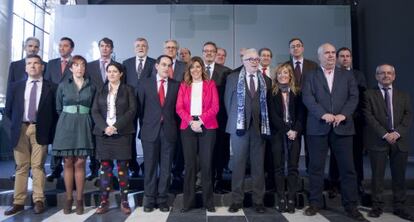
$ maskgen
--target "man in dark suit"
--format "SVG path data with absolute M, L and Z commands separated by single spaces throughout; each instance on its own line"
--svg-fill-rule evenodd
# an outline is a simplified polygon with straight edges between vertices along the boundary
M 74 44 L 73 40 L 67 37 L 61 37 L 59 44 L 59 51 L 60 57 L 55 59 L 49 60 L 49 61 L 46 67 L 46 71 L 44 77 L 44 79 L 48 80 L 58 85 L 62 80 L 69 78 L 73 73 L 69 70 L 69 64 L 72 56 L 71 54 L 74 48 Z M 62 157 L 53 156 L 50 161 L 50 168 L 53 172 L 47 176 L 47 181 L 52 182 L 56 178 L 60 178 L 61 174 L 63 170 L 62 163 Z
M 8 86 L 12 83 L 21 80 L 26 80 L 27 78 L 27 74 L 25 70 L 26 64 L 25 58 L 22 59 L 17 61 L 15 61 L 10 64 L 8 76 Z M 36 55 L 39 53 L 40 47 L 40 40 L 34 37 L 30 37 L 25 40 L 24 49 L 26 56 L 32 55 Z M 46 66 L 46 63 L 42 61 L 42 65 Z
M 316 69 L 319 66 L 315 62 L 304 58 L 304 45 L 303 41 L 299 38 L 295 37 L 290 40 L 289 43 L 290 60 L 285 62 L 291 64 L 293 71 L 294 69 L 294 74 L 297 86 L 299 86 L 302 90 L 303 81 L 304 77 L 310 72 Z M 306 169 L 308 170 L 309 162 L 309 154 L 306 136 L 306 122 L 305 120 L 303 130 L 304 130 L 302 134 L 304 138 L 304 142 L 305 160 Z M 305 110 L 305 117 L 306 115 L 307 110 Z
M 352 148 L 352 136 L 355 132 L 352 116 L 358 104 L 358 90 L 356 81 L 351 72 L 341 69 L 335 67 L 336 63 L 336 51 L 334 46 L 328 43 L 324 43 L 318 49 L 318 55 L 321 67 L 307 74 L 304 80 L 302 93 L 303 97 L 303 101 L 308 110 L 307 119 L 307 132 L 310 160 L 308 169 L 309 173 L 309 198 L 310 206 L 305 210 L 304 214 L 308 216 L 314 216 L 323 206 L 323 198 L 322 194 L 324 183 L 324 169 L 326 157 L 329 147 L 336 156 L 340 172 L 342 201 L 347 215 L 353 219 L 360 221 L 367 221 L 357 209 L 358 199 L 356 176 L 353 163 Z
M 179 49 L 178 41 L 169 39 L 164 42 L 164 55 L 171 57 L 173 61 L 172 65 L 169 69 L 169 77 L 179 82 L 183 81 L 186 64 L 184 62 L 177 60 L 177 53 Z M 173 163 L 172 171 L 174 178 L 174 188 L 176 183 L 181 184 L 184 167 L 184 160 L 181 139 L 180 135 L 178 137 L 175 152 Z M 180 118 L 176 114 L 177 121 L 179 122 Z
M 86 71 L 88 77 L 95 86 L 97 90 L 101 89 L 107 79 L 106 74 L 106 67 L 113 61 L 111 57 L 113 51 L 114 45 L 112 40 L 106 37 L 102 38 L 98 43 L 100 54 L 100 58 L 97 60 L 88 63 Z M 99 161 L 93 156 L 90 156 L 90 161 L 89 165 L 90 173 L 86 178 L 90 181 L 98 176 L 98 172 L 100 165 Z
M 253 206 L 258 213 L 264 213 L 265 209 L 263 203 L 263 199 L 265 191 L 264 174 L 264 161 L 265 143 L 263 137 L 270 136 L 270 131 L 266 99 L 269 95 L 271 90 L 271 79 L 265 76 L 258 70 L 260 59 L 255 49 L 246 49 L 242 58 L 243 60 L 243 67 L 240 72 L 233 72 L 227 77 L 224 100 L 226 110 L 229 115 L 225 132 L 229 133 L 233 151 L 232 194 L 232 203 L 227 211 L 234 213 L 238 211 L 243 207 L 244 193 L 243 188 L 246 164 L 248 158 L 250 158 L 253 195 Z
M 405 209 L 404 204 L 406 200 L 405 175 L 406 171 L 408 154 L 410 147 L 409 143 L 410 129 L 412 121 L 412 109 L 410 95 L 396 89 L 393 84 L 396 76 L 394 66 L 387 64 L 382 64 L 377 67 L 375 77 L 378 82 L 378 86 L 373 89 L 367 90 L 364 97 L 363 112 L 366 119 L 366 125 L 364 137 L 365 145 L 368 150 L 371 163 L 372 175 L 372 197 L 373 207 L 368 214 L 369 217 L 379 217 L 383 212 L 384 203 L 382 197 L 384 182 L 384 178 L 386 162 L 389 158 L 392 178 L 393 202 L 394 214 L 406 220 L 413 221 L 414 217 Z
M 155 64 L 155 59 L 147 56 L 149 48 L 148 41 L 144 38 L 138 37 L 134 43 L 135 52 L 136 56 L 129 58 L 122 63 L 125 68 L 125 79 L 126 83 L 134 88 L 136 96 L 138 91 L 139 86 L 139 82 L 141 79 L 150 77 Z M 134 139 L 131 146 L 131 150 L 132 158 L 130 162 L 129 169 L 131 172 L 131 177 L 139 177 L 140 166 L 137 161 L 136 139 Z M 134 120 L 136 132 L 138 127 L 137 120 L 138 122 L 138 113 Z M 142 174 L 144 173 L 143 164 L 141 164 L 141 168 Z
M 215 62 L 218 64 L 225 66 L 226 59 L 227 55 L 227 51 L 223 48 L 218 47 L 217 50 L 217 52 Z
M 358 192 L 361 196 L 364 192 L 362 184 L 363 176 L 363 137 L 364 119 L 362 113 L 362 96 L 367 87 L 366 79 L 364 74 L 360 71 L 352 68 L 352 53 L 350 49 L 346 47 L 343 47 L 338 50 L 336 54 L 337 62 L 337 67 L 348 70 L 352 72 L 357 82 L 359 95 L 360 100 L 359 101 L 357 108 L 354 113 L 353 116 L 355 127 L 355 134 L 353 138 L 353 152 L 354 164 L 357 175 Z M 336 160 L 334 154 L 331 154 L 330 157 L 329 174 L 330 186 L 329 197 L 332 198 L 336 196 L 338 190 L 339 182 L 339 172 Z
M 191 51 L 187 48 L 182 48 L 179 50 L 179 54 L 180 60 L 181 61 L 187 64 L 191 59 Z
M 223 191 L 222 182 L 222 178 L 223 170 L 227 165 L 227 163 L 230 157 L 230 146 L 229 135 L 225 131 L 227 120 L 227 114 L 224 107 L 224 95 L 226 79 L 231 70 L 226 67 L 215 62 L 215 59 L 217 51 L 217 46 L 213 41 L 204 43 L 202 52 L 203 54 L 203 59 L 206 67 L 206 71 L 210 78 L 215 81 L 219 94 L 219 98 L 220 108 L 217 117 L 219 125 L 216 136 L 216 140 L 214 148 L 212 168 L 213 169 L 214 187 L 215 192 L 222 193 Z
M 157 74 L 141 80 L 138 90 L 139 106 L 139 114 L 142 124 L 140 133 L 140 137 L 143 146 L 145 170 L 144 177 L 144 212 L 152 212 L 158 203 L 159 210 L 163 212 L 169 212 L 169 207 L 167 202 L 170 182 L 171 165 L 174 154 L 174 150 L 177 139 L 178 124 L 176 118 L 176 100 L 180 83 L 168 77 L 168 71 L 172 64 L 172 58 L 166 55 L 162 55 L 157 58 L 155 66 Z M 157 176 L 158 172 L 159 167 L 159 177 Z
M 47 153 L 47 145 L 52 143 L 57 117 L 55 103 L 56 85 L 42 78 L 44 66 L 39 55 L 28 55 L 25 60 L 26 62 L 26 72 L 28 76 L 27 80 L 20 80 L 10 84 L 9 92 L 6 99 L 5 117 L 11 122 L 11 144 L 14 149 L 14 157 L 16 165 L 16 173 L 14 189 L 14 199 L 12 207 L 4 212 L 5 215 L 11 215 L 24 210 L 24 205 L 27 195 L 27 187 L 29 171 L 32 170 L 33 186 L 33 191 L 34 213 L 38 214 L 43 212 L 45 208 L 44 202 L 45 200 L 44 192 L 45 180 L 44 165 Z

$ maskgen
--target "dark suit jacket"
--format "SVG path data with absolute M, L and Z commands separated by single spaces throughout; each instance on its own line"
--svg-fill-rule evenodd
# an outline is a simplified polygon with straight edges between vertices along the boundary
M 116 99 L 115 103 L 116 111 L 116 121 L 113 126 L 117 129 L 118 134 L 122 135 L 131 134 L 135 134 L 134 119 L 136 114 L 137 108 L 136 102 L 137 102 L 135 95 L 134 90 L 131 86 L 121 83 L 118 90 Z M 108 87 L 108 82 L 104 87 L 96 93 L 93 104 L 92 109 L 92 116 L 95 123 L 93 133 L 99 136 L 103 136 L 105 129 L 108 125 L 106 122 L 108 106 L 107 107 Z
M 232 72 L 227 78 L 224 99 L 225 107 L 228 114 L 228 118 L 226 128 L 226 132 L 230 134 L 236 133 L 237 124 L 237 111 L 238 107 L 237 98 L 237 88 L 238 80 L 240 72 Z M 271 79 L 265 75 L 265 79 L 267 90 L 267 96 L 270 96 L 271 90 Z M 252 109 L 250 104 L 246 103 L 246 109 L 245 107 L 246 117 L 248 111 Z M 248 129 L 250 125 L 250 119 L 246 118 L 246 129 Z M 260 91 L 259 87 L 264 87 L 259 85 L 257 92 L 258 94 Z M 248 93 L 246 93 L 246 97 L 249 97 Z M 260 71 L 257 72 L 261 75 Z M 247 83 L 246 86 L 247 89 Z
M 173 79 L 179 82 L 183 81 L 184 77 L 184 76 L 186 65 L 187 64 L 181 61 L 176 60 L 176 65 L 175 63 L 174 70 Z
M 25 70 L 26 63 L 25 62 L 25 58 L 22 59 L 17 61 L 15 61 L 10 64 L 8 78 L 8 86 L 12 83 L 18 81 L 27 79 L 27 74 Z M 43 66 L 44 64 L 44 69 L 46 69 L 47 63 L 43 61 L 42 62 Z
M 321 118 L 324 114 L 329 113 L 334 115 L 341 114 L 347 118 L 333 129 L 336 134 L 341 135 L 352 135 L 355 133 L 354 124 L 352 116 L 358 104 L 358 89 L 357 84 L 352 72 L 338 68 L 335 68 L 332 92 L 329 91 L 328 84 L 323 72 L 320 66 L 319 68 L 306 74 L 305 80 L 302 91 L 303 101 L 308 110 L 306 128 L 307 135 L 327 135 L 331 129 L 332 125 L 330 124 L 326 124 Z
M 139 114 L 140 122 L 141 126 L 139 136 L 142 141 L 153 142 L 158 138 L 161 126 L 161 116 L 163 119 L 163 126 L 165 130 L 165 136 L 168 141 L 173 143 L 177 140 L 178 124 L 176 120 L 176 103 L 179 86 L 180 83 L 172 79 L 168 79 L 168 87 L 164 105 L 162 108 L 159 99 L 156 78 L 153 74 L 150 78 L 142 79 L 140 83 L 140 87 L 138 89 L 139 109 L 140 107 Z
M 313 71 L 318 68 L 318 64 L 311 60 L 305 59 L 304 57 L 303 63 L 301 79 L 300 80 L 296 80 L 297 85 L 301 88 L 303 87 L 304 78 L 306 75 L 308 73 L 312 71 Z M 291 58 L 289 61 L 285 61 L 288 62 L 291 66 L 294 71 L 294 69 L 296 64 L 293 64 L 293 60 Z
M 96 88 L 98 92 L 101 89 L 105 82 L 102 79 L 102 77 L 100 67 L 100 61 L 99 59 L 88 63 L 87 66 L 86 71 L 87 77 L 89 77 L 92 83 Z M 113 62 L 112 58 L 111 61 L 112 62 Z
M 136 69 L 136 58 L 135 56 L 123 61 L 123 64 L 125 68 L 124 78 L 126 83 L 131 86 L 136 90 L 138 87 L 138 75 Z M 155 65 L 156 60 L 152 58 L 148 57 L 147 57 L 141 74 L 140 79 L 150 77 Z
M 364 136 L 365 146 L 368 149 L 378 151 L 384 151 L 388 149 L 388 142 L 382 138 L 387 132 L 388 119 L 385 101 L 380 89 L 378 87 L 365 91 L 363 106 L 363 113 L 365 117 L 366 123 Z M 393 88 L 392 96 L 394 124 L 395 131 L 399 133 L 401 136 L 397 141 L 396 145 L 402 152 L 408 152 L 410 148 L 409 143 L 409 131 L 412 121 L 412 108 L 409 94 L 403 92 Z
M 219 124 L 219 129 L 225 130 L 226 125 L 227 121 L 227 115 L 224 104 L 224 95 L 227 76 L 230 74 L 231 71 L 232 70 L 222 65 L 215 63 L 213 72 L 212 76 L 212 80 L 214 80 L 216 84 L 219 95 L 219 111 L 217 115 L 217 119 Z
M 290 130 L 296 131 L 300 135 L 302 129 L 302 125 L 305 118 L 304 113 L 304 106 L 302 100 L 301 94 L 296 95 L 291 91 L 289 94 L 289 114 L 291 123 L 287 125 L 283 119 L 284 114 L 283 107 L 283 97 L 280 91 L 277 95 L 271 95 L 268 99 L 268 110 L 269 114 L 270 126 L 272 134 L 281 133 L 284 135 Z
M 53 141 L 56 124 L 58 116 L 55 107 L 57 86 L 51 82 L 43 79 L 41 97 L 39 103 L 36 120 L 36 139 L 39 144 L 45 145 L 51 144 Z M 11 144 L 13 148 L 17 146 L 20 135 L 21 127 L 23 121 L 24 109 L 24 96 L 26 84 L 26 79 L 11 83 L 9 93 L 6 99 L 6 104 L 5 115 L 11 123 Z
M 44 78 L 51 81 L 56 84 L 58 84 L 63 80 L 65 80 L 71 76 L 72 76 L 72 73 L 69 68 L 69 62 L 66 66 L 63 74 L 62 76 L 61 69 L 61 58 L 55 58 L 57 59 L 49 60 L 49 61 L 46 67 L 46 71 L 44 75 Z

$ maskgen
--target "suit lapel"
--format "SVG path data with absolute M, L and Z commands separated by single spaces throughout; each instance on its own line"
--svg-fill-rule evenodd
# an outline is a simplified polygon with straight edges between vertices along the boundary
M 324 89 L 329 93 L 331 93 L 329 89 L 329 88 L 326 77 L 325 76 L 322 69 L 320 67 L 317 71 L 317 77 L 318 77 L 320 82 L 321 82 Z
M 45 81 L 43 81 L 42 86 L 40 99 L 38 109 L 39 111 L 43 104 L 44 104 L 45 100 L 46 96 L 47 97 L 50 90 L 50 86 L 49 82 Z
M 387 113 L 387 111 L 384 97 L 383 96 L 380 88 L 378 86 L 375 91 L 375 96 L 377 101 L 381 101 L 379 103 L 385 114 Z M 393 97 L 394 99 L 394 96 Z
M 151 86 L 149 87 L 153 88 L 149 91 L 153 93 L 153 97 L 156 98 L 156 100 L 155 98 L 157 104 L 161 107 L 161 104 L 159 99 L 158 90 L 157 80 L 156 76 L 151 76 L 152 81 L 151 82 Z M 168 91 L 167 89 L 167 95 L 168 93 L 169 89 Z
M 343 74 L 340 69 L 335 68 L 334 71 L 334 76 L 333 80 L 331 93 L 333 94 L 334 93 L 336 89 L 338 84 L 341 83 L 342 76 Z
M 104 95 L 100 98 L 104 98 L 102 99 L 107 100 L 109 91 L 108 89 L 108 85 L 104 85 L 102 91 L 102 95 Z M 107 116 L 108 106 L 107 108 L 107 104 L 106 100 L 103 104 L 103 108 L 102 108 L 104 112 L 104 115 L 102 116 L 106 117 Z M 115 98 L 115 103 L 116 105 L 115 105 L 117 109 L 117 98 L 116 100 Z

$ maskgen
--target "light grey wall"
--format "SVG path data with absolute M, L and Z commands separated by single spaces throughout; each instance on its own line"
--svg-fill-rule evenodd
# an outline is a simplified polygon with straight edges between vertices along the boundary
M 293 37 L 300 37 L 305 43 L 305 56 L 312 59 L 316 59 L 316 49 L 321 43 L 330 42 L 339 47 L 346 46 L 351 48 L 351 36 L 350 11 L 348 6 L 288 6 L 266 5 L 79 5 L 68 7 L 59 7 L 55 9 L 55 15 L 54 30 L 51 37 L 50 58 L 58 57 L 57 46 L 59 39 L 63 36 L 68 36 L 74 39 L 76 45 L 74 53 L 83 55 L 89 60 L 97 59 L 99 55 L 97 43 L 102 37 L 108 37 L 114 40 L 116 60 L 121 61 L 134 55 L 133 48 L 133 42 L 136 37 L 141 36 L 148 39 L 150 47 L 149 55 L 154 58 L 161 54 L 164 40 L 172 38 L 178 40 L 180 46 L 188 48 L 192 51 L 192 55 L 201 55 L 202 44 L 206 41 L 214 41 L 218 46 L 226 48 L 228 55 L 226 65 L 230 67 L 235 67 L 239 65 L 239 51 L 240 47 L 270 48 L 274 53 L 273 63 L 277 64 L 288 59 L 288 40 Z

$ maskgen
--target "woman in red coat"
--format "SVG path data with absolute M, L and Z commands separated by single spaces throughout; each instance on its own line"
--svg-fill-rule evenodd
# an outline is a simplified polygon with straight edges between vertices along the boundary
M 199 57 L 192 57 L 187 67 L 183 81 L 180 86 L 177 99 L 176 110 L 182 121 L 180 126 L 185 165 L 184 190 L 183 207 L 182 212 L 186 212 L 195 206 L 196 177 L 198 165 L 201 167 L 201 172 L 203 199 L 203 206 L 210 212 L 215 212 L 213 200 L 212 172 L 211 167 L 212 158 L 218 125 L 216 116 L 219 109 L 219 101 L 218 94 L 215 82 L 208 77 L 203 60 Z M 196 160 L 200 161 L 199 165 Z

